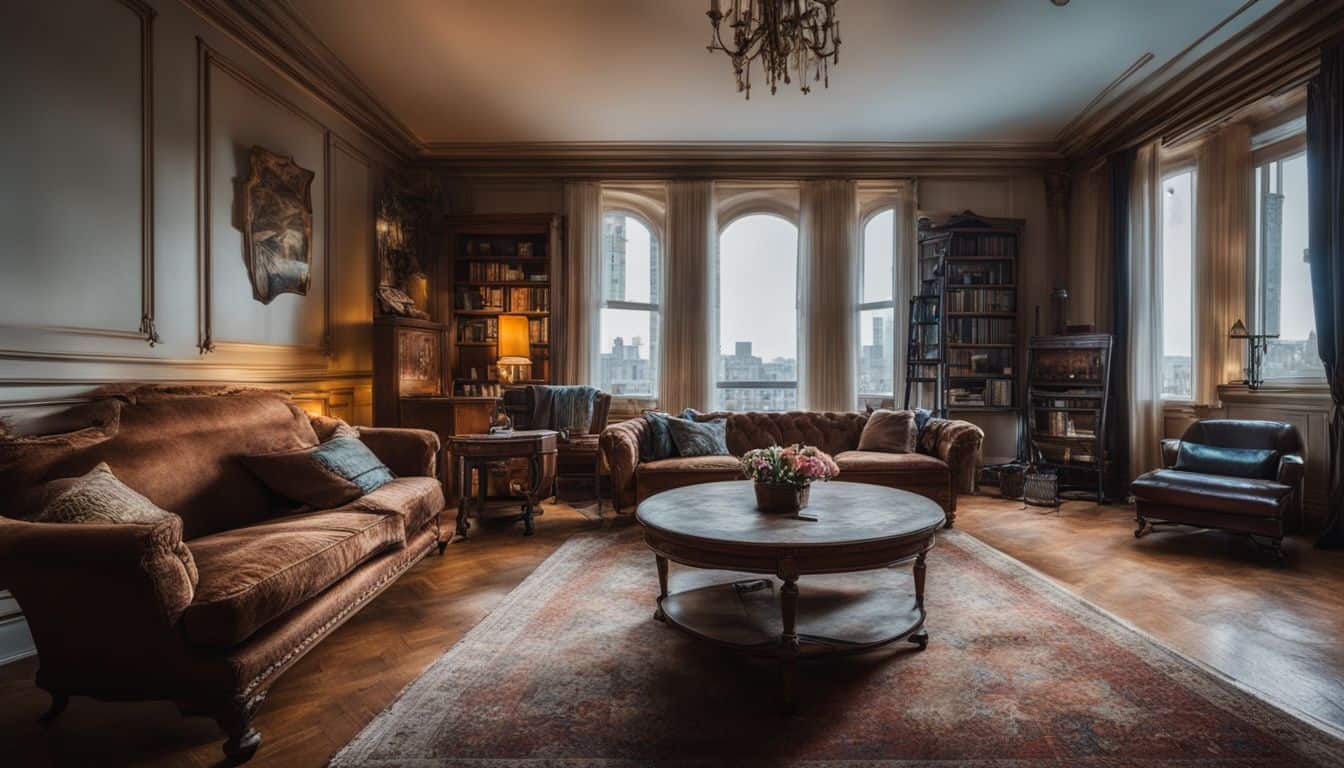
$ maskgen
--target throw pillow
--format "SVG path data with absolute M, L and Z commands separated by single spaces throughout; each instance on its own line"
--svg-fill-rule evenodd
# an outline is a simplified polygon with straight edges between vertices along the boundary
M 927 420 L 923 429 L 919 432 L 916 449 L 918 453 L 933 456 L 938 456 L 938 445 L 945 427 L 950 421 L 942 418 L 932 417 Z
M 1178 470 L 1217 475 L 1262 479 L 1276 479 L 1280 456 L 1280 452 L 1270 449 L 1248 449 L 1228 448 L 1182 441 L 1179 446 L 1177 460 L 1174 468 Z
M 661 412 L 650 411 L 642 415 L 648 426 L 648 437 L 647 444 L 641 447 L 640 461 L 654 461 L 678 456 L 677 447 L 672 438 L 668 425 L 669 414 Z
M 78 524 L 132 524 L 155 525 L 178 516 L 155 505 L 151 500 L 127 486 L 114 476 L 106 462 L 102 462 L 83 476 L 53 480 L 45 485 L 44 490 L 47 500 L 41 511 L 31 518 L 31 522 Z M 198 583 L 198 574 L 193 556 L 184 542 L 178 541 L 174 552 L 182 562 L 193 587 Z
M 670 433 L 679 455 L 687 457 L 723 455 L 729 455 L 726 443 L 726 419 L 720 418 L 702 422 L 673 417 L 668 417 L 667 421 Z
M 311 448 L 243 457 L 245 464 L 273 491 L 282 496 L 317 509 L 328 509 L 341 506 L 375 490 L 393 479 L 391 471 L 357 438 L 338 436 Z
M 916 434 L 915 415 L 912 411 L 875 410 L 868 418 L 859 437 L 858 450 L 891 453 L 910 453 L 914 451 Z

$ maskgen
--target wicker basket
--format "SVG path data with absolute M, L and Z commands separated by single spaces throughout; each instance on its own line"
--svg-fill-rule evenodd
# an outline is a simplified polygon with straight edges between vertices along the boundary
M 1059 489 L 1059 478 L 1055 473 L 1033 470 L 1026 471 L 1024 476 L 1023 501 L 1027 504 L 1036 506 L 1055 507 L 1060 506 Z
M 998 469 L 1000 493 L 1002 498 L 1011 499 L 1019 499 L 1023 498 L 1026 468 L 1021 466 L 1009 465 Z

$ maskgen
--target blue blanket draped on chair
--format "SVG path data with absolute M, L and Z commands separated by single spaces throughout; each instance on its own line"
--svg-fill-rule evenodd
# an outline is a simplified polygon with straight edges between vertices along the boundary
M 587 385 L 533 385 L 534 397 L 532 427 L 552 429 L 566 433 L 575 431 L 585 433 L 590 430 L 595 401 L 601 390 Z

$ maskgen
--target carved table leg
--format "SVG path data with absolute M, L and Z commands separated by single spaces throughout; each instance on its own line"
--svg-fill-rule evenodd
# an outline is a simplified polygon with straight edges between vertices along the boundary
M 668 597 L 668 559 L 661 555 L 655 555 L 656 564 L 658 575 L 660 591 L 657 606 L 654 615 L 655 620 L 662 621 L 666 621 L 666 616 L 663 610 L 662 605 L 663 600 Z
M 468 465 L 465 456 L 457 456 L 457 474 L 459 495 L 456 528 L 456 534 L 464 539 L 468 537 L 469 524 L 468 519 L 468 501 L 470 490 Z
M 780 592 L 782 627 L 781 641 L 782 681 L 784 703 L 787 710 L 792 711 L 796 709 L 796 664 L 800 649 L 800 644 L 797 632 L 798 573 L 795 565 L 791 558 L 787 558 L 779 563 L 777 574 L 784 582 Z
M 534 454 L 528 459 L 529 473 L 528 486 L 526 490 L 526 497 L 522 512 L 522 519 L 524 526 L 524 536 L 531 536 L 534 532 L 533 518 L 536 507 L 539 502 L 541 490 L 540 486 L 544 478 L 539 454 Z
M 913 574 L 916 606 L 922 620 L 924 616 L 924 594 L 927 550 L 919 553 L 913 567 Z M 909 642 L 916 644 L 921 650 L 927 647 L 928 641 L 927 631 L 922 625 L 919 630 L 908 637 Z

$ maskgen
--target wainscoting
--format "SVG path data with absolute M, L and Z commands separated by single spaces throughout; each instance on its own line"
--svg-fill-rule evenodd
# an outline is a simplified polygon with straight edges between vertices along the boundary
M 199 3 L 180 0 L 83 0 L 72 3 L 32 3 L 13 8 L 0 31 L 0 65 L 20 86 L 0 93 L 0 111 L 26 117 L 0 125 L 0 152 L 10 202 L 0 211 L 0 418 L 16 421 L 81 401 L 99 385 L 132 381 L 244 384 L 290 390 L 304 409 L 364 424 L 372 421 L 372 325 L 375 272 L 374 209 L 385 171 L 405 162 L 348 117 L 349 113 L 219 28 Z M 254 145 L 288 156 L 314 173 L 310 284 L 306 295 L 284 294 L 265 305 L 253 299 L 242 248 L 241 212 L 235 202 Z M 0 664 L 33 652 L 19 605 L 0 590 Z

